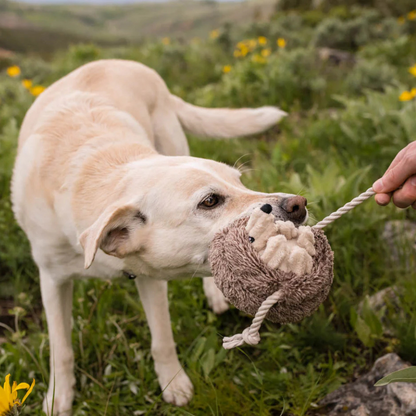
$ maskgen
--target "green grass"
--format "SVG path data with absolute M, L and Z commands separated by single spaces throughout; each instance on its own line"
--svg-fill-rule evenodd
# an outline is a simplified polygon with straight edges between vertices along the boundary
M 291 114 L 277 127 L 256 137 L 226 141 L 203 141 L 190 136 L 191 154 L 232 164 L 245 164 L 244 184 L 258 191 L 300 193 L 308 198 L 311 215 L 318 221 L 369 187 L 384 171 L 397 152 L 416 137 L 416 102 L 399 102 L 398 97 L 402 91 L 416 85 L 416 79 L 407 72 L 408 67 L 416 63 L 414 28 L 411 21 L 402 26 L 389 17 L 381 17 L 375 24 L 363 9 L 345 17 L 343 25 L 360 16 L 363 43 L 348 42 L 346 48 L 360 57 L 360 65 L 335 65 L 319 60 L 315 39 L 325 28 L 325 17 L 296 12 L 284 13 L 266 24 L 248 26 L 240 38 L 263 34 L 267 35 L 272 52 L 266 63 L 252 63 L 251 54 L 242 60 L 232 57 L 236 40 L 224 27 L 218 39 L 197 42 L 175 42 L 167 46 L 152 40 L 136 47 L 100 48 L 91 44 L 76 46 L 58 53 L 49 62 L 37 57 L 17 56 L 15 62 L 22 67 L 22 77 L 12 80 L 3 72 L 0 77 L 0 322 L 9 326 L 0 326 L 0 379 L 9 373 L 20 382 L 36 377 L 37 384 L 25 410 L 26 414 L 41 415 L 41 402 L 47 390 L 49 349 L 47 331 L 40 298 L 38 272 L 31 258 L 27 240 L 14 221 L 10 206 L 9 185 L 19 126 L 33 98 L 19 83 L 24 76 L 46 86 L 83 63 L 96 59 L 112 57 L 138 60 L 156 69 L 164 78 L 173 92 L 192 102 L 210 106 L 238 106 L 280 105 Z M 234 309 L 218 317 L 209 310 L 198 279 L 169 283 L 172 324 L 180 358 L 195 385 L 195 398 L 181 410 L 163 402 L 150 355 L 150 336 L 143 311 L 133 284 L 129 281 L 77 281 L 75 285 L 73 342 L 76 360 L 77 389 L 73 415 L 281 415 L 312 415 L 324 395 L 369 369 L 377 357 L 393 350 L 416 365 L 416 276 L 401 263 L 394 263 L 381 236 L 386 222 L 392 219 L 416 219 L 413 211 L 379 207 L 371 200 L 328 227 L 326 232 L 335 254 L 335 279 L 329 298 L 313 316 L 296 325 L 278 326 L 268 323 L 262 329 L 259 346 L 227 351 L 221 348 L 221 336 L 234 334 L 247 326 L 251 319 Z M 381 311 L 357 307 L 364 298 L 391 284 L 402 290 L 398 307 L 388 306 Z M 285 37 L 288 41 L 286 50 L 277 50 L 276 37 Z M 391 27 L 381 35 L 370 24 Z M 223 74 L 222 67 L 228 63 L 233 67 L 231 73 Z M 389 325 L 389 333 L 379 326 L 382 321 Z

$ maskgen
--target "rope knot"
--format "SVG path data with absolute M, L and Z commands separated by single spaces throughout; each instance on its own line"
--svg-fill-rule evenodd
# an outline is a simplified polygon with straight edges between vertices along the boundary
M 250 327 L 247 327 L 242 333 L 242 337 L 245 343 L 249 345 L 257 345 L 260 341 L 260 335 L 258 331 L 257 330 L 254 334 L 250 334 Z
M 260 335 L 257 329 L 254 334 L 250 334 L 250 327 L 248 327 L 241 334 L 237 334 L 231 337 L 223 337 L 223 348 L 228 349 L 232 349 L 244 345 L 245 343 L 249 345 L 257 345 L 260 341 Z

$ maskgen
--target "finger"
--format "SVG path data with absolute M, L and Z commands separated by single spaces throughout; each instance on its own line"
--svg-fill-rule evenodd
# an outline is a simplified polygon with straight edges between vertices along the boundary
M 382 206 L 385 206 L 389 204 L 391 198 L 391 194 L 387 193 L 380 193 L 375 195 L 375 200 L 377 203 L 378 204 Z
M 386 171 L 386 173 L 395 167 L 403 158 L 407 152 L 408 150 L 408 146 L 407 146 L 399 152 L 391 163 L 389 167 Z
M 406 181 L 402 188 L 397 191 L 393 193 L 393 202 L 397 207 L 402 208 L 406 208 L 412 205 L 416 202 L 416 175 L 413 175 Z
M 403 157 L 403 159 L 393 168 L 391 170 L 386 172 L 384 176 L 373 184 L 373 189 L 378 193 L 386 193 L 394 191 L 398 188 L 411 176 L 416 173 L 416 162 L 413 160 L 411 160 L 407 157 Z

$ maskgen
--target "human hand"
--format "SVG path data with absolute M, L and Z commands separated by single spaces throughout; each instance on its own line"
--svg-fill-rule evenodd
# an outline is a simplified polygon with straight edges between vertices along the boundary
M 400 208 L 406 208 L 411 206 L 416 210 L 416 141 L 411 143 L 397 154 L 395 158 L 381 179 L 377 180 L 373 185 L 373 189 L 376 193 L 375 199 L 378 204 L 384 206 L 388 204 L 392 198 L 394 204 Z

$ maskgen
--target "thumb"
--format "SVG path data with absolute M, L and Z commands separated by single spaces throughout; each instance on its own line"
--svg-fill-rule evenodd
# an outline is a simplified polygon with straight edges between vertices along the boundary
M 386 193 L 394 191 L 400 187 L 406 180 L 415 173 L 416 167 L 410 163 L 406 163 L 402 160 L 392 169 L 387 171 L 382 178 L 376 181 L 373 185 L 373 190 L 377 193 Z

